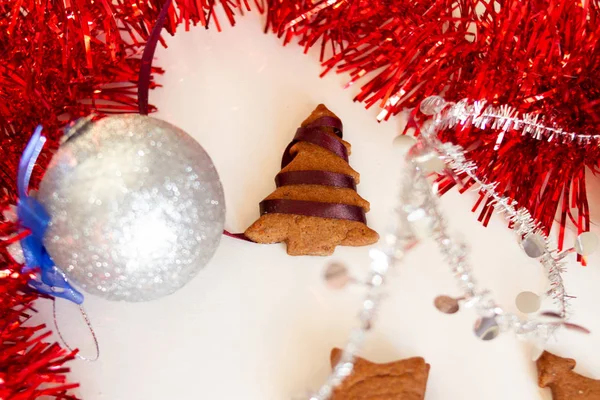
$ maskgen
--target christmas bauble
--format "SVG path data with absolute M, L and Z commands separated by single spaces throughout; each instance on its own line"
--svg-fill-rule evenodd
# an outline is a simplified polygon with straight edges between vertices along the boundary
M 184 131 L 164 121 L 141 115 L 124 115 L 105 118 L 93 123 L 89 121 L 77 124 L 67 133 L 66 139 L 52 159 L 41 183 L 38 198 L 52 219 L 43 242 L 54 263 L 66 274 L 67 278 L 89 292 L 111 300 L 144 301 L 170 294 L 189 282 L 209 261 L 218 246 L 223 229 L 225 214 L 224 194 L 216 169 L 206 151 Z

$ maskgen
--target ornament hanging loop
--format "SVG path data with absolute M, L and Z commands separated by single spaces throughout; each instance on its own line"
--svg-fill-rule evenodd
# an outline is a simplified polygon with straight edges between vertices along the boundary
M 78 353 L 76 355 L 77 358 L 81 360 L 90 362 L 94 362 L 98 360 L 100 356 L 100 349 L 98 339 L 89 317 L 86 312 L 83 306 L 80 304 L 78 307 L 81 314 L 92 337 L 94 345 L 95 351 L 95 355 L 92 357 L 87 357 L 83 356 Z M 72 352 L 75 351 L 68 343 L 62 334 L 57 320 L 56 303 L 56 299 L 52 297 L 53 303 L 53 321 L 56 332 L 61 342 L 65 348 Z

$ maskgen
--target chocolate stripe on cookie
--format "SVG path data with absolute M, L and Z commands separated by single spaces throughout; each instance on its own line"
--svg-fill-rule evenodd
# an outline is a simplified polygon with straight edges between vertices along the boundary
M 348 155 L 345 146 L 325 132 L 322 128 L 329 128 L 333 129 L 335 134 L 340 138 L 343 136 L 342 131 L 343 127 L 340 119 L 329 116 L 323 116 L 304 127 L 299 127 L 294 138 L 285 149 L 282 159 L 281 167 L 282 169 L 290 163 L 293 159 L 290 151 L 294 144 L 301 141 L 306 141 L 322 147 L 332 152 L 348 162 Z
M 325 203 L 308 201 L 284 199 L 274 199 L 270 200 L 263 200 L 260 204 L 260 215 L 277 213 L 284 214 L 291 214 L 327 218 L 356 221 L 366 224 L 366 219 L 364 211 L 361 207 L 343 204 L 331 203 Z
M 323 129 L 316 127 L 312 127 L 310 128 L 298 128 L 298 129 L 293 141 L 289 144 L 285 151 L 282 161 L 282 168 L 288 165 L 293 159 L 293 157 L 290 152 L 292 146 L 297 143 L 302 141 L 311 143 L 326 149 L 337 155 L 345 161 L 348 162 L 348 156 L 346 147 L 339 141 L 332 136 L 321 130 Z
M 346 161 L 348 161 L 348 155 L 347 150 L 343 143 L 338 140 L 334 137 L 328 134 L 318 127 L 310 127 L 308 128 L 298 128 L 297 132 L 294 139 L 297 143 L 303 141 L 315 144 L 330 151 Z
M 356 190 L 356 187 L 354 179 L 348 175 L 326 171 L 291 171 L 287 172 L 280 172 L 275 178 L 276 186 L 278 187 L 292 185 L 312 184 L 317 185 L 329 186 L 343 188 L 348 188 Z
M 306 128 L 326 127 L 333 128 L 334 132 L 338 137 L 343 138 L 343 128 L 342 121 L 336 117 L 328 116 L 323 116 L 314 121 L 306 126 Z

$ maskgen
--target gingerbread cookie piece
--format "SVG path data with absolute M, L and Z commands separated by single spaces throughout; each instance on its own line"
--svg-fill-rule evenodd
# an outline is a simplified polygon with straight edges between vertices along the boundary
M 275 181 L 278 188 L 260 203 L 261 217 L 244 232 L 248 238 L 259 243 L 271 243 L 286 242 L 289 255 L 331 255 L 337 245 L 360 246 L 375 243 L 379 238 L 378 234 L 366 225 L 365 213 L 369 211 L 370 204 L 355 192 L 360 176 L 348 163 L 351 145 L 342 139 L 342 124 L 338 117 L 321 104 L 313 112 L 302 124 L 283 156 L 282 168 Z
M 549 387 L 552 393 L 553 400 L 600 400 L 600 381 L 585 377 L 572 371 L 577 363 L 574 359 L 560 357 L 545 351 L 536 362 L 539 378 L 538 383 L 541 388 Z
M 389 363 L 377 364 L 361 358 L 356 358 L 353 372 L 334 391 L 330 400 L 424 400 L 430 366 L 420 357 L 416 357 Z M 331 363 L 332 367 L 336 365 L 342 352 L 340 349 L 333 349 L 331 353 Z

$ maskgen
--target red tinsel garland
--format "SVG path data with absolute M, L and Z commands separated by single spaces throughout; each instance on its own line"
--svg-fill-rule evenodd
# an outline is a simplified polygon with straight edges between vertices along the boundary
M 0 400 L 30 400 L 38 398 L 77 399 L 71 392 L 79 384 L 68 383 L 66 376 L 70 369 L 63 365 L 74 358 L 76 353 L 64 350 L 58 344 L 46 342 L 52 333 L 43 325 L 33 325 L 28 322 L 34 312 L 33 302 L 41 296 L 27 287 L 28 276 L 20 273 L 21 265 L 14 261 L 7 250 L 7 245 L 19 238 L 16 234 L 17 228 L 14 223 L 0 219 L 0 237 L 10 237 L 14 239 L 4 241 L 0 249 Z M 1 196 L 0 205 L 6 208 L 8 196 Z
M 67 352 L 55 343 L 51 344 L 46 341 L 51 334 L 44 325 L 30 326 L 24 326 L 30 317 L 32 303 L 39 295 L 27 292 L 27 277 L 19 276 L 18 270 L 4 269 L 0 271 L 0 301 L 2 305 L 0 309 L 0 398 L 4 400 L 29 400 L 44 396 L 53 397 L 57 399 L 78 399 L 69 392 L 78 385 L 67 382 L 66 375 L 70 370 L 62 365 L 73 359 L 75 353 Z
M 317 3 L 326 6 L 311 18 L 294 20 L 292 29 L 306 49 L 316 43 L 331 47 L 334 55 L 322 57 L 326 70 L 351 73 L 350 85 L 364 77 L 370 77 L 355 99 L 364 102 L 368 108 L 377 103 L 383 108 L 378 119 L 386 119 L 408 107 L 414 107 L 428 95 L 443 94 L 446 99 L 454 101 L 466 98 L 510 105 L 523 113 L 542 114 L 547 125 L 584 135 L 596 135 L 600 116 L 600 2 L 542 1 L 507 0 L 495 2 L 473 0 L 423 1 L 409 2 L 348 0 Z M 469 128 L 444 133 L 443 139 L 469 148 L 469 157 L 478 164 L 480 177 L 499 184 L 498 189 L 527 208 L 549 233 L 558 210 L 560 217 L 559 243 L 561 248 L 568 215 L 581 232 L 590 229 L 589 210 L 585 187 L 585 166 L 597 172 L 600 160 L 597 140 L 586 146 L 539 140 L 513 132 L 505 136 L 500 146 L 495 146 L 499 132 L 475 132 Z M 482 205 L 480 219 L 486 224 L 493 208 L 489 202 L 480 200 L 476 207 Z M 286 41 L 292 36 L 291 30 L 286 32 Z M 446 181 L 448 189 L 453 182 Z

